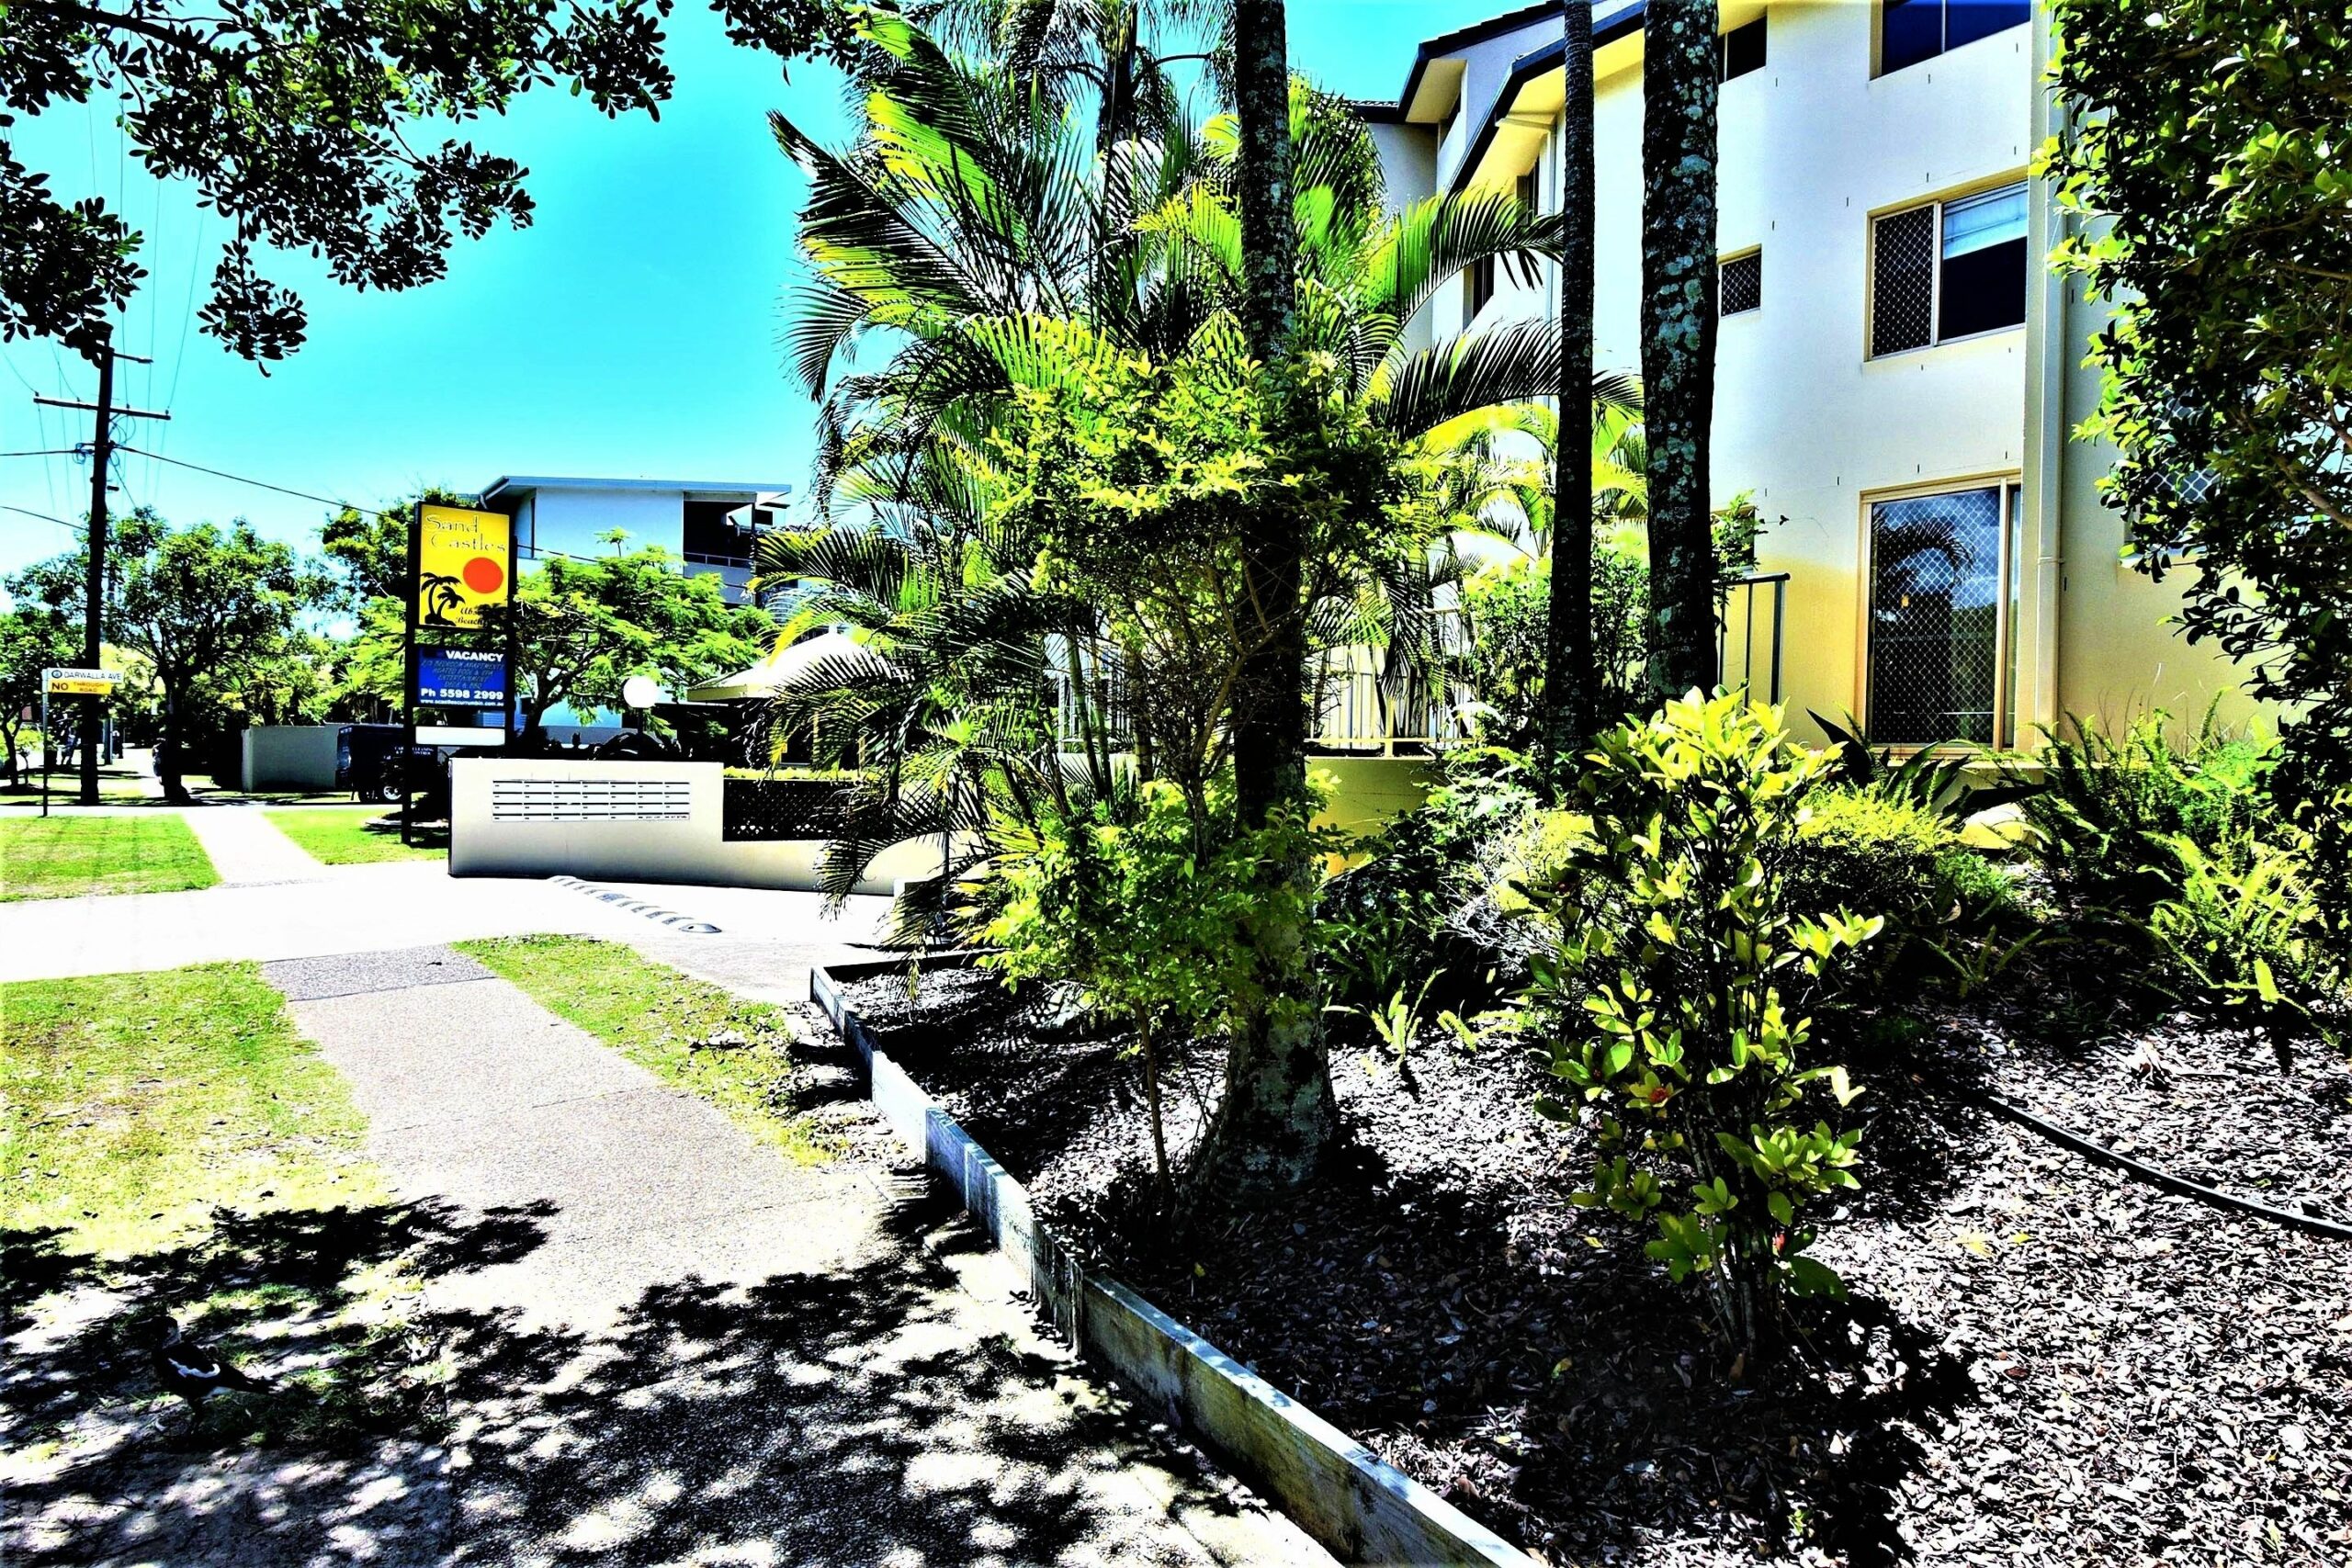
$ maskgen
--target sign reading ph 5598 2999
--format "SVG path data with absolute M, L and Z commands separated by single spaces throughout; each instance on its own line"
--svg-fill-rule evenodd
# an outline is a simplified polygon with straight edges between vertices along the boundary
M 481 626 L 485 607 L 505 605 L 513 591 L 513 522 L 503 513 L 425 502 L 418 507 L 416 596 L 412 610 L 413 625 L 438 628 L 473 628 Z

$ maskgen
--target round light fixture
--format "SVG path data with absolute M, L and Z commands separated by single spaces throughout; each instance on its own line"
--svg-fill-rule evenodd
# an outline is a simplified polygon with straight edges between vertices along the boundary
M 658 682 L 649 676 L 635 675 L 625 681 L 622 690 L 623 704 L 629 709 L 649 709 L 662 699 L 662 694 Z

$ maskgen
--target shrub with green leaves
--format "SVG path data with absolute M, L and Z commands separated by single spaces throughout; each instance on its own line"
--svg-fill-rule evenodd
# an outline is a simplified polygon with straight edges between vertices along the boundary
M 1462 999 L 1481 987 L 1486 973 L 1509 960 L 1495 945 L 1501 932 L 1488 897 L 1499 881 L 1498 847 L 1538 809 L 1523 757 L 1500 749 L 1482 748 L 1451 754 L 1441 761 L 1442 775 L 1420 806 L 1352 848 L 1365 858 L 1328 883 L 1317 911 L 1321 964 L 1333 1001 L 1361 1009 L 1380 1006 L 1398 992 L 1435 983 L 1444 1000 Z
M 993 948 L 978 961 L 1011 984 L 1030 978 L 1077 983 L 1087 1005 L 1115 1016 L 1132 1028 L 1148 1108 L 1155 1175 L 1164 1197 L 1170 1191 L 1159 1047 L 1190 1037 L 1240 1005 L 1256 977 L 1250 943 L 1258 922 L 1273 917 L 1304 922 L 1312 887 L 1270 897 L 1256 866 L 1271 853 L 1303 859 L 1329 846 L 1296 814 L 1282 814 L 1266 830 L 1240 830 L 1228 780 L 1217 779 L 1198 801 L 1167 780 L 1125 784 L 1086 805 L 1042 809 L 1035 830 L 1009 820 L 1000 825 L 1003 842 L 982 896 L 991 914 L 979 934 Z
M 2064 731 L 2047 728 L 2038 786 L 2021 801 L 2033 852 L 2061 900 L 2078 912 L 2128 925 L 2138 920 L 2176 892 L 2182 874 L 2175 839 L 2209 850 L 2256 829 L 2267 818 L 2267 784 L 2278 760 L 2275 739 L 2227 734 L 2210 713 L 2185 746 L 2176 747 L 2167 735 L 2167 715 L 2154 710 L 2137 718 L 2120 738 L 2110 736 L 2094 721 L 2071 716 Z
M 2006 874 L 1967 848 L 1951 818 L 1905 793 L 1838 785 L 1815 789 L 1809 799 L 1809 816 L 1797 829 L 1787 863 L 1787 894 L 1794 908 L 1848 908 L 1884 917 L 1889 929 L 1873 957 L 1880 973 L 1921 953 L 1922 944 L 1939 942 L 1953 930 L 1980 930 L 1997 921 L 2016 906 L 2015 889 Z
M 1811 1255 L 1815 1205 L 1836 1190 L 1853 1187 L 1860 1132 L 1832 1122 L 1859 1092 L 1840 1066 L 1806 1061 L 1812 1029 L 1804 1010 L 1836 987 L 1846 957 L 1881 931 L 1880 918 L 1803 908 L 1793 902 L 1786 861 L 1832 760 L 1789 742 L 1777 709 L 1734 695 L 1693 695 L 1601 737 L 1577 786 L 1588 824 L 1573 856 L 1578 874 L 1534 896 L 1551 902 L 1558 946 L 1537 963 L 1523 1022 L 1540 1033 L 1561 1091 L 1538 1102 L 1547 1116 L 1588 1121 L 1598 1137 L 1592 1185 L 1575 1199 L 1657 1224 L 1648 1250 L 1679 1280 L 1698 1280 L 1722 1329 L 1743 1349 L 1754 1348 L 1780 1325 L 1784 1293 L 1836 1293 L 1838 1278 Z
M 2179 834 L 2166 840 L 2178 863 L 2178 891 L 2150 912 L 2144 927 L 2187 998 L 2268 1038 L 2283 1063 L 2290 1059 L 2291 1037 L 2308 1028 L 2332 1040 L 2342 999 L 2342 975 L 2330 960 L 2301 835 L 2276 843 L 2248 833 L 2208 849 Z

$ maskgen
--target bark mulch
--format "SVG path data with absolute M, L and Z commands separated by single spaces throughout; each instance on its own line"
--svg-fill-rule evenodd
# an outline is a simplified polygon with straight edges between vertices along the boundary
M 1954 1085 L 1973 1081 L 2143 1159 L 2278 1205 L 2352 1212 L 2352 1069 L 2314 1042 L 2283 1077 L 2268 1047 L 2165 1019 L 2093 1048 L 2063 1051 L 2024 1040 L 2020 1019 L 1984 1012 L 1935 1019 L 1925 1041 L 1855 1068 L 1870 1089 L 1864 1189 L 1818 1247 L 1852 1292 L 1815 1312 L 1803 1345 L 1768 1369 L 1743 1366 L 1713 1343 L 1695 1303 L 1646 1259 L 1635 1227 L 1567 1203 L 1587 1157 L 1582 1133 L 1540 1122 L 1526 1107 L 1540 1076 L 1525 1056 L 1425 1042 L 1405 1061 L 1335 1045 L 1335 1077 L 1350 1142 L 1323 1179 L 1278 1208 L 1174 1231 L 1156 1206 L 1136 1067 L 1114 1033 L 967 971 L 865 981 L 850 996 L 884 1046 L 1029 1188 L 1049 1223 L 1155 1301 L 1447 1497 L 1551 1562 L 2127 1565 L 2352 1564 L 2352 1247 L 2159 1192 L 1972 1109 Z M 1219 1052 L 1193 1048 L 1168 1097 L 1172 1150 L 1196 1137 Z

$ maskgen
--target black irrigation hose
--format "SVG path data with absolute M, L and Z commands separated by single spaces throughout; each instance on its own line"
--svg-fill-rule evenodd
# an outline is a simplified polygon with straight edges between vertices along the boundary
M 2066 1129 L 1989 1091 L 1958 1089 L 1960 1097 L 2058 1145 L 2100 1163 L 2109 1165 L 2149 1185 L 2217 1207 L 2333 1239 L 2352 1241 L 2352 1225 L 2297 1211 L 2278 1208 L 2180 1177 L 2132 1157 Z

